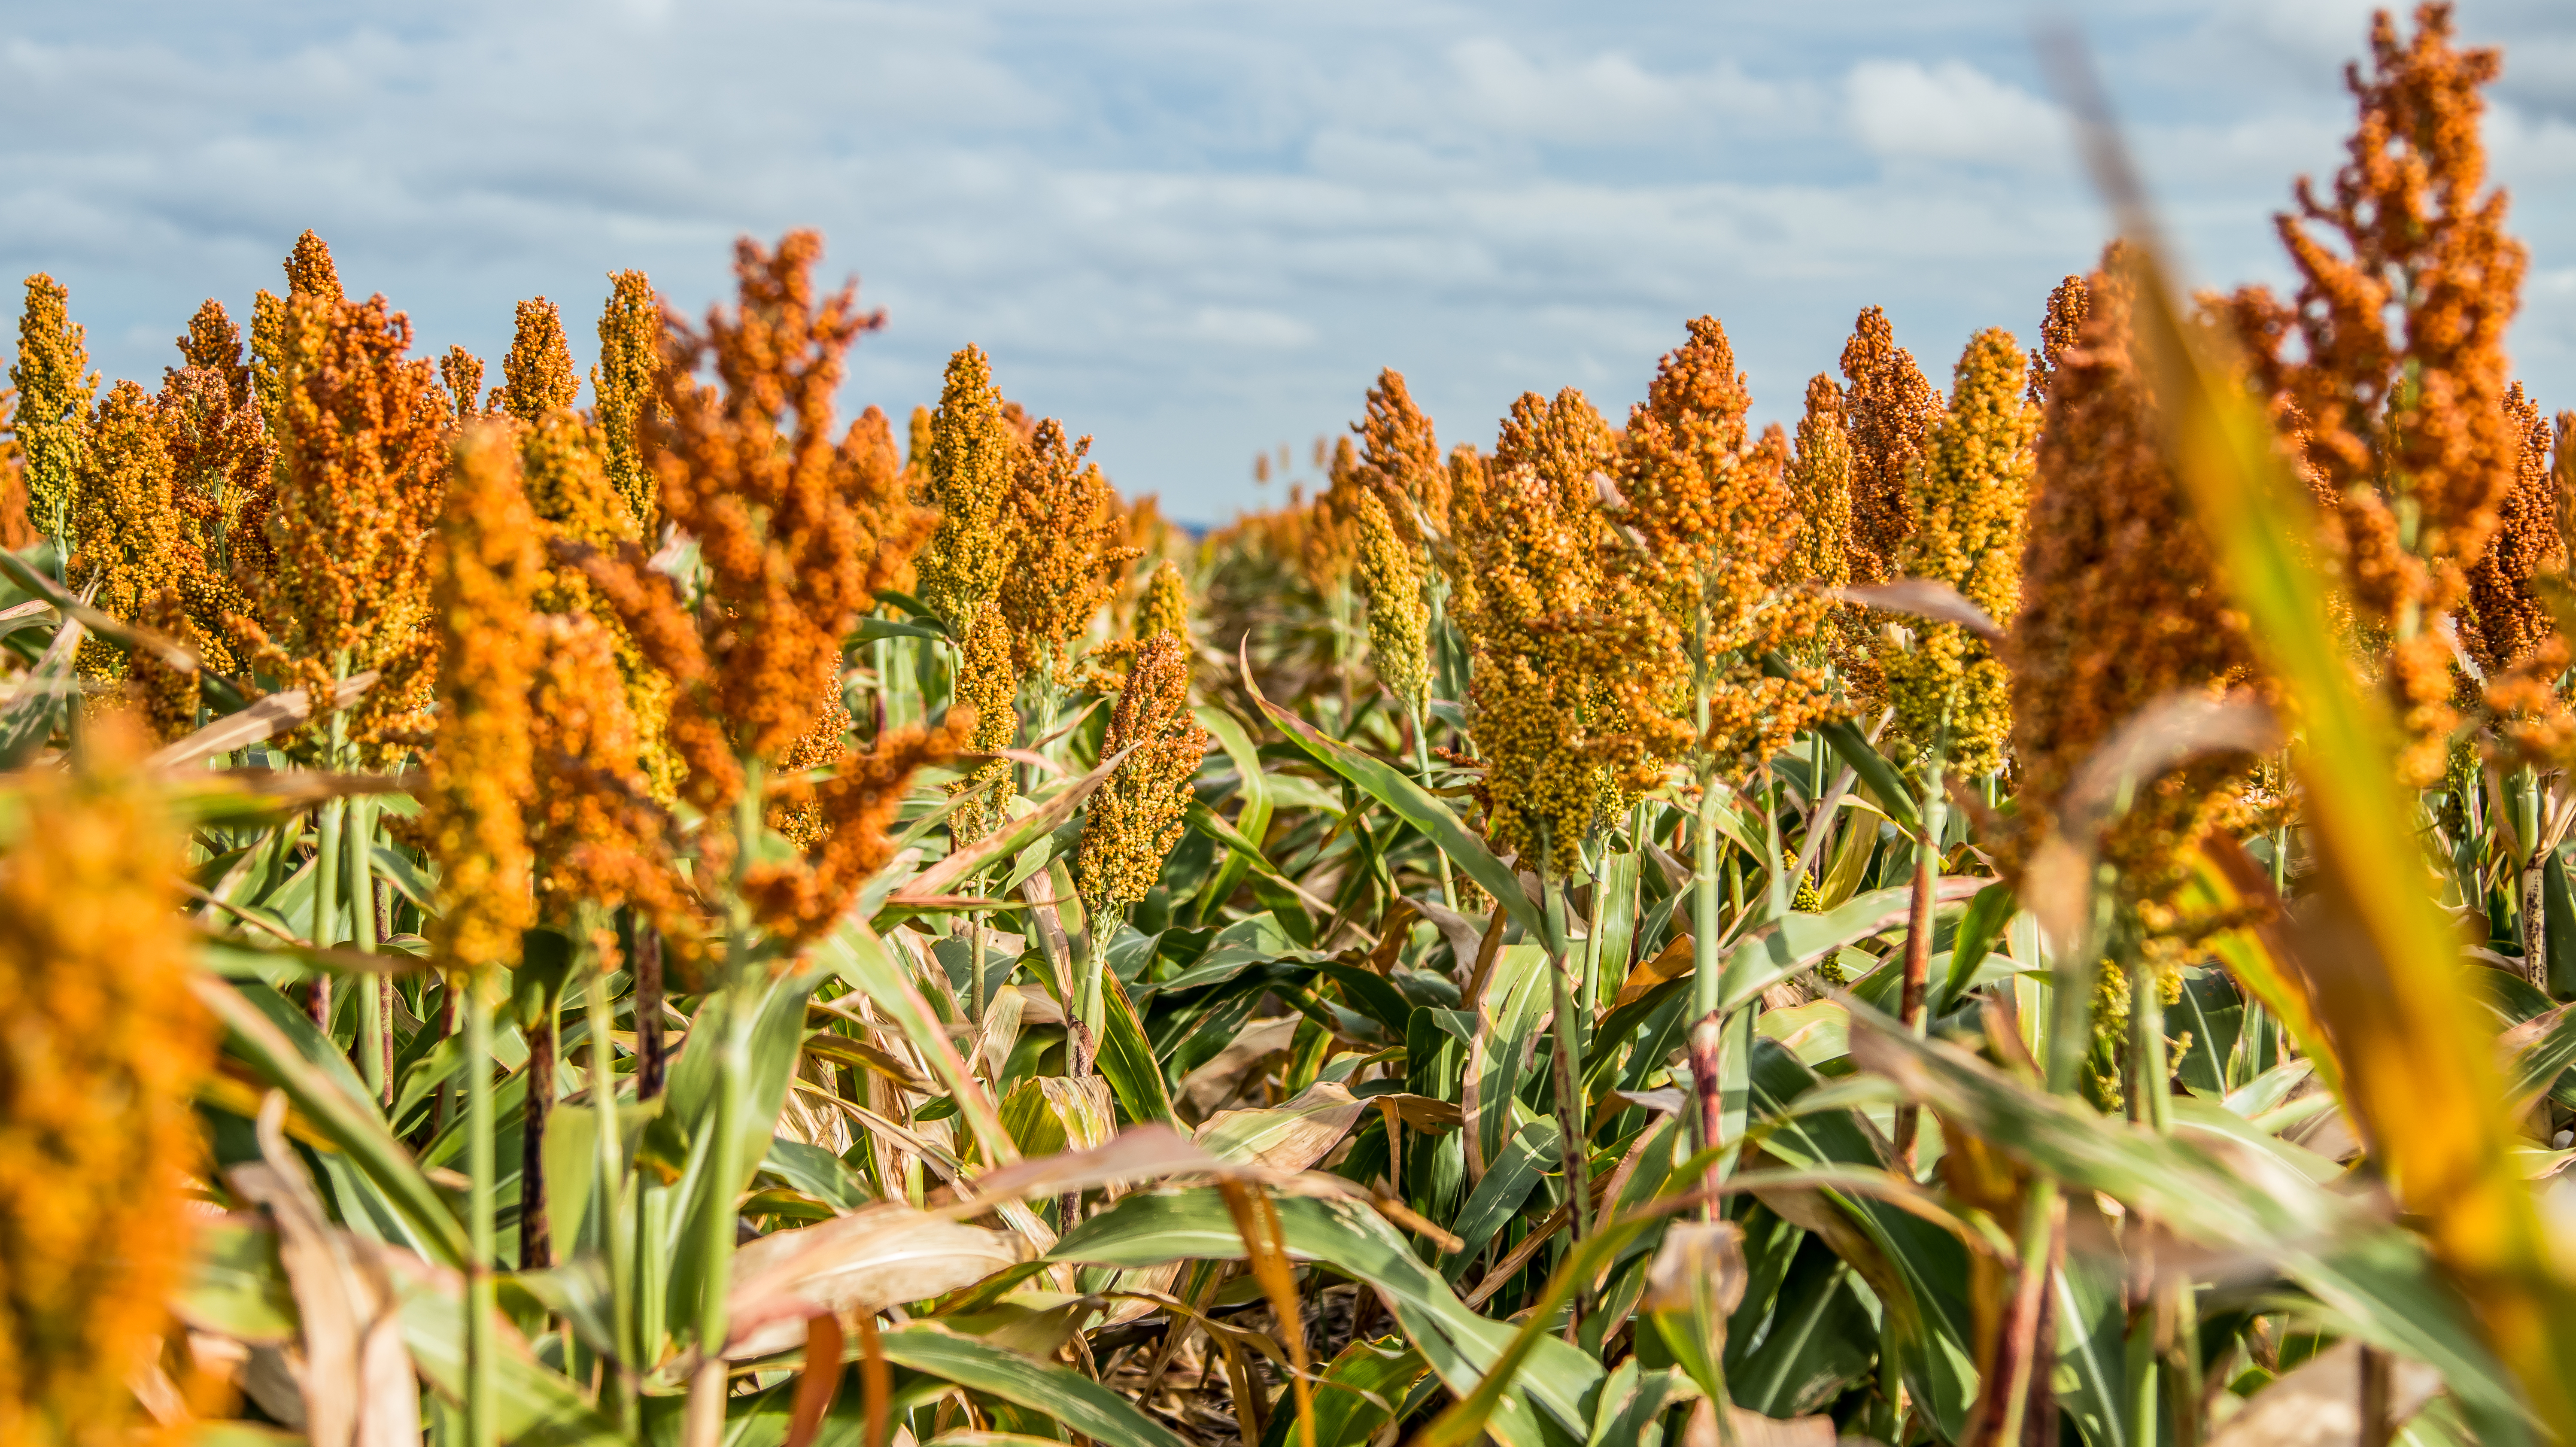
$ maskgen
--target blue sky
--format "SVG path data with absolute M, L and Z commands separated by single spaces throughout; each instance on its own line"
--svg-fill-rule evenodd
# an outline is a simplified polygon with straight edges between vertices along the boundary
M 2270 221 L 2295 173 L 2331 171 L 2349 114 L 2339 69 L 2360 50 L 2369 6 L 2336 0 L 2112 0 L 2053 11 L 1951 0 L 1559 5 L 1392 0 L 827 3 L 823 0 L 457 0 L 431 7 L 279 0 L 258 7 L 10 0 L 0 24 L 0 274 L 61 277 L 105 372 L 155 380 L 195 303 L 213 294 L 242 316 L 302 227 L 331 241 L 346 281 L 408 309 L 426 350 L 460 342 L 498 364 L 516 298 L 543 293 L 563 303 L 583 362 L 608 269 L 637 265 L 693 313 L 725 290 L 732 239 L 813 224 L 891 323 L 859 346 L 846 401 L 902 413 L 934 397 L 944 356 L 969 340 L 989 349 L 1006 392 L 1084 433 L 1122 488 L 1160 493 L 1171 515 L 1215 521 L 1257 501 L 1251 456 L 1341 428 L 1380 365 L 1405 370 L 1447 440 L 1485 441 L 1514 394 L 1575 384 L 1613 413 L 1633 399 L 1692 314 L 1726 321 L 1765 417 L 1792 415 L 1808 375 L 1831 367 L 1858 308 L 1881 303 L 1937 383 L 1974 329 L 2034 330 L 2050 285 L 2094 256 L 2104 230 L 2031 52 L 2033 19 L 2054 13 L 2084 28 L 2198 281 L 2281 280 Z M 2508 47 L 2489 139 L 2533 263 L 2514 354 L 2546 407 L 2576 406 L 2576 14 L 2549 0 L 2467 0 L 2467 38 Z

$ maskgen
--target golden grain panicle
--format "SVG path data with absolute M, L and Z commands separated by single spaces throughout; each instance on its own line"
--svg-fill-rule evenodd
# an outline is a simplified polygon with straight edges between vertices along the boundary
M 1084 903 L 1096 918 L 1112 917 L 1144 899 L 1158 880 L 1163 862 L 1184 827 L 1192 779 L 1212 740 L 1190 710 L 1190 661 L 1186 645 L 1172 633 L 1159 633 L 1142 642 L 1101 742 L 1103 759 L 1126 755 L 1089 802 L 1074 870 Z
M 1368 623 L 1372 662 L 1381 683 L 1409 711 L 1419 712 L 1429 692 L 1428 637 L 1429 611 L 1425 601 L 1423 571 L 1413 548 L 1406 544 L 1381 497 L 1375 491 L 1361 494 L 1357 508 L 1360 571 L 1368 597 Z
M 1914 523 L 1897 556 L 1900 574 L 1948 584 L 1998 623 L 2008 625 L 2019 610 L 2021 554 L 2037 410 L 2025 400 L 2026 358 L 2010 332 L 1990 328 L 1972 339 L 1957 365 L 1948 410 L 1928 440 L 1909 500 Z M 2009 679 L 1989 644 L 1958 623 L 1919 622 L 1911 647 L 1884 656 L 1891 697 L 1905 735 L 1927 745 L 1943 741 L 1949 766 L 1965 777 L 1998 770 L 2010 728 Z
M 1010 564 L 996 595 L 1009 630 L 1013 666 L 1018 676 L 1057 690 L 1073 685 L 1076 649 L 1139 551 L 1120 543 L 1124 527 L 1116 495 L 1096 464 L 1086 461 L 1090 437 L 1069 443 L 1061 423 L 1050 417 L 1037 424 L 1030 445 L 1018 452 L 1000 523 L 1009 537 Z
M 0 1094 L 0 1441 L 35 1447 L 122 1447 L 147 1429 L 130 1383 L 137 1363 L 151 1360 L 188 1273 L 197 1203 L 189 1179 L 208 1171 L 194 1097 L 213 1066 L 219 1036 L 196 1003 L 194 945 L 177 887 L 186 863 L 185 837 L 139 764 L 148 744 L 139 725 L 116 710 L 101 710 L 86 726 L 75 768 L 31 770 L 16 804 L 44 827 L 28 829 L 0 862 Z
M 544 637 L 534 625 L 533 603 L 545 571 L 535 517 L 521 489 L 514 440 L 506 428 L 486 425 L 469 430 L 456 445 L 456 466 L 430 554 L 433 583 L 430 601 L 441 644 L 437 682 L 437 721 L 422 801 L 426 838 L 441 871 L 442 908 L 431 919 L 431 946 L 451 968 L 467 969 L 516 962 L 520 932 L 532 923 L 532 857 L 521 804 L 533 794 L 531 694 Z
M 70 511 L 100 377 L 88 367 L 84 328 L 68 319 L 68 289 L 41 272 L 27 278 L 15 360 L 9 375 L 16 394 L 12 425 L 21 457 L 32 522 L 67 552 L 76 543 Z
M 938 527 L 915 561 L 922 601 L 961 639 L 999 589 L 1011 559 L 1002 517 L 1015 469 L 1020 440 L 1004 416 L 1002 396 L 993 383 L 989 361 L 979 349 L 970 345 L 954 354 L 947 365 L 940 402 L 931 419 L 929 470 L 930 498 L 939 510 Z
M 2012 749 L 2019 771 L 2019 813 L 2002 862 L 2013 869 L 2056 821 L 2062 797 L 2086 762 L 2138 712 L 2175 693 L 2211 694 L 2257 680 L 2248 619 L 2234 604 L 2189 499 L 2166 463 L 2158 404 L 2132 330 L 2133 286 L 2116 245 L 2084 284 L 2087 306 L 2079 331 L 2054 349 L 2022 558 L 2022 602 L 2002 654 L 2011 671 Z M 2134 902 L 2160 902 L 2181 884 L 2178 858 L 2243 789 L 2250 760 L 2208 758 L 2148 782 L 2100 842 L 2101 857 L 2118 868 L 2121 894 Z
M 571 407 L 578 393 L 579 380 L 562 324 L 559 308 L 544 296 L 517 303 L 514 339 L 503 361 L 504 383 L 487 402 L 487 410 L 502 411 L 532 424 L 554 409 Z

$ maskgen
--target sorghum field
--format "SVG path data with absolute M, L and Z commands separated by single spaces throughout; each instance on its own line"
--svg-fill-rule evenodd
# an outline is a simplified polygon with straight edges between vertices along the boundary
M 1393 371 L 1352 389 L 1360 420 L 1317 456 L 1329 486 L 1195 540 L 1114 491 L 1071 426 L 1006 401 L 1009 359 L 957 351 L 935 410 L 835 417 L 845 358 L 879 319 L 819 279 L 819 237 L 739 246 L 737 299 L 690 320 L 634 271 L 612 276 L 586 372 L 557 303 L 522 302 L 508 356 L 432 355 L 385 297 L 351 297 L 311 232 L 241 322 L 210 300 L 162 381 L 99 386 L 63 287 L 26 281 L 0 521 L 0 1441 L 26 1443 L 1097 1447 L 1830 1447 L 1836 1440 L 2057 1447 L 2576 1442 L 2575 1135 L 2576 823 L 2576 412 L 2549 421 L 2502 351 L 2526 261 L 2482 172 L 2480 90 L 2499 70 L 2434 7 L 2371 28 L 2345 167 L 2281 218 L 2296 294 L 2179 292 L 2104 132 L 2094 138 L 2128 236 L 1931 375 L 1870 309 L 1789 432 L 1755 430 L 1722 322 L 1687 319 L 1634 404 L 1527 394 L 1493 432 L 1439 434 Z

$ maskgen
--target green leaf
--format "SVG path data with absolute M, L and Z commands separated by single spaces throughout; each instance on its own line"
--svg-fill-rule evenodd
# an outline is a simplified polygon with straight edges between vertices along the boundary
M 880 1349 L 889 1362 L 1028 1408 L 1108 1447 L 1188 1447 L 1183 1440 L 1147 1416 L 1123 1396 L 1064 1367 L 1038 1363 L 1005 1348 L 955 1334 L 934 1324 L 919 1323 L 881 1333 Z
M 194 994 L 229 1031 L 231 1049 L 292 1102 L 382 1192 L 421 1244 L 442 1262 L 460 1265 L 467 1259 L 465 1229 L 418 1168 L 407 1148 L 394 1138 L 345 1059 L 294 1007 L 266 985 L 238 985 L 198 973 L 189 981 Z
M 1553 1119 L 1539 1118 L 1524 1124 L 1479 1181 L 1450 1227 L 1463 1243 L 1458 1251 L 1444 1256 L 1443 1273 L 1454 1284 L 1501 1229 L 1519 1215 L 1531 1191 L 1560 1161 L 1561 1130 Z
M 235 1214 L 197 1218 L 193 1225 L 187 1277 L 172 1297 L 172 1310 L 187 1324 L 253 1344 L 292 1342 L 299 1329 L 298 1310 L 279 1258 L 275 1231 L 253 1216 Z
M 1956 1129 L 1972 1132 L 2036 1170 L 2135 1206 L 2186 1240 L 2269 1259 L 2343 1318 L 2352 1334 L 2435 1367 L 2490 1433 L 2522 1419 L 2519 1394 L 2462 1312 L 2461 1300 L 2438 1274 L 2420 1237 L 2372 1218 L 2365 1204 L 2319 1187 L 2286 1163 L 2221 1135 L 2165 1134 L 2098 1115 L 2073 1099 L 2039 1094 L 1944 1042 L 1918 1040 L 1882 1013 L 1853 1004 L 1853 1058 L 1937 1110 Z
M 941 1021 L 873 929 L 853 916 L 818 945 L 816 955 L 854 989 L 867 996 L 906 1037 L 948 1089 L 989 1162 L 1004 1163 L 1016 1157 L 993 1102 L 982 1083 L 971 1077 Z
M 494 1375 L 498 1437 L 514 1447 L 615 1447 L 632 1440 L 601 1417 L 567 1378 L 540 1363 L 517 1333 L 501 1320 L 492 1334 L 501 1345 Z M 422 1377 L 451 1402 L 463 1400 L 466 1322 L 462 1277 L 386 1253 L 379 1258 L 394 1268 L 396 1308 L 404 1343 Z
M 862 620 L 850 636 L 850 641 L 861 643 L 873 642 L 881 639 L 908 638 L 944 643 L 952 640 L 944 628 L 931 624 L 911 623 L 872 617 Z
M 1838 720 L 1819 725 L 1818 730 L 1831 750 L 1853 769 L 1864 791 L 1900 828 L 1910 834 L 1920 835 L 1921 824 L 1914 797 L 1893 765 L 1871 745 L 1866 736 L 1852 721 Z M 1765 670 L 1770 673 L 1778 662 L 1774 656 L 1765 656 Z M 1779 665 L 1779 672 L 1785 675 L 1785 665 Z
M 1126 990 L 1113 972 L 1102 971 L 1103 1034 L 1095 1067 L 1108 1080 L 1119 1103 L 1133 1122 L 1160 1121 L 1178 1126 L 1178 1117 L 1162 1070 Z
M 1370 1340 L 1355 1340 L 1343 1349 L 1315 1383 L 1313 1395 L 1316 1447 L 1362 1447 L 1393 1419 L 1409 1392 L 1430 1370 L 1421 1353 L 1396 1335 Z M 1262 1447 L 1287 1447 L 1295 1441 L 1295 1414 L 1283 1411 L 1274 1415 Z
M 1928 1013 L 1935 1018 L 1945 1014 L 1971 989 L 1979 966 L 2004 932 L 2019 904 L 2011 884 L 1999 881 L 1982 888 L 1971 901 L 1955 932 L 1949 971 Z
M 1195 718 L 1214 736 L 1239 774 L 1243 799 L 1233 826 L 1235 837 L 1251 844 L 1257 858 L 1274 812 L 1273 792 L 1257 748 L 1241 724 L 1226 710 L 1202 706 L 1193 710 Z M 1213 922 L 1217 911 L 1254 861 L 1232 851 L 1211 874 L 1197 895 L 1194 917 L 1203 922 Z
M 1283 1196 L 1275 1201 L 1291 1257 L 1320 1262 L 1373 1287 L 1393 1303 L 1403 1332 L 1454 1394 L 1470 1393 L 1511 1343 L 1515 1331 L 1468 1308 L 1377 1213 L 1346 1199 Z M 1241 1236 L 1213 1187 L 1186 1191 L 1138 1193 L 1078 1226 L 1061 1241 L 1050 1258 L 1139 1269 L 1182 1260 L 1238 1260 L 1244 1255 Z M 1561 1432 L 1581 1439 L 1588 1431 L 1603 1369 L 1578 1349 L 1549 1335 L 1533 1344 L 1488 1428 L 1510 1447 L 1545 1447 L 1548 1433 L 1535 1414 L 1544 1413 Z
M 1277 727 L 1316 761 L 1364 791 L 1432 841 L 1455 865 L 1503 905 L 1530 938 L 1547 941 L 1553 951 L 1561 952 L 1565 944 L 1550 933 L 1546 920 L 1511 868 L 1489 850 L 1447 805 L 1404 772 L 1328 736 L 1262 696 L 1247 663 L 1243 676 L 1253 699 Z

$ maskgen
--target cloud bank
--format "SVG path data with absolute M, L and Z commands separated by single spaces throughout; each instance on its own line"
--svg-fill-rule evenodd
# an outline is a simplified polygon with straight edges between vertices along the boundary
M 687 311 L 723 294 L 732 240 L 813 224 L 891 324 L 856 352 L 847 401 L 902 411 L 933 398 L 945 354 L 969 340 L 987 347 L 1010 394 L 1088 434 L 1122 487 L 1160 492 L 1174 515 L 1213 520 L 1255 500 L 1251 455 L 1341 427 L 1379 365 L 1404 369 L 1450 439 L 1484 441 L 1514 394 L 1576 384 L 1607 410 L 1625 406 L 1692 314 L 1726 320 L 1765 416 L 1793 412 L 1807 375 L 1831 367 L 1855 311 L 1879 303 L 1936 378 L 1977 327 L 2035 328 L 2048 287 L 2091 261 L 2104 232 L 2013 7 L 1864 0 L 1833 7 L 1327 1 L 1268 8 L 1168 0 L 1008 3 L 794 0 L 466 0 L 429 10 L 281 2 L 247 14 L 146 0 L 121 7 L 17 4 L 0 24 L 0 269 L 60 276 L 108 374 L 156 378 L 196 301 L 213 294 L 240 314 L 304 226 L 331 240 L 346 280 L 409 309 L 424 345 L 462 344 L 497 361 L 516 299 L 544 293 L 565 305 L 581 346 L 611 268 L 640 265 Z M 2331 169 L 2348 112 L 2339 66 L 2360 49 L 2367 9 L 2337 0 L 2112 0 L 2082 16 L 2162 203 L 2204 282 L 2280 279 L 2270 220 L 2294 174 Z M 2540 0 L 2470 0 L 2461 17 L 2470 40 L 2509 46 L 2489 135 L 2535 262 L 2515 354 L 2547 406 L 2576 404 L 2576 208 L 2560 199 L 2576 175 L 2576 15 Z

